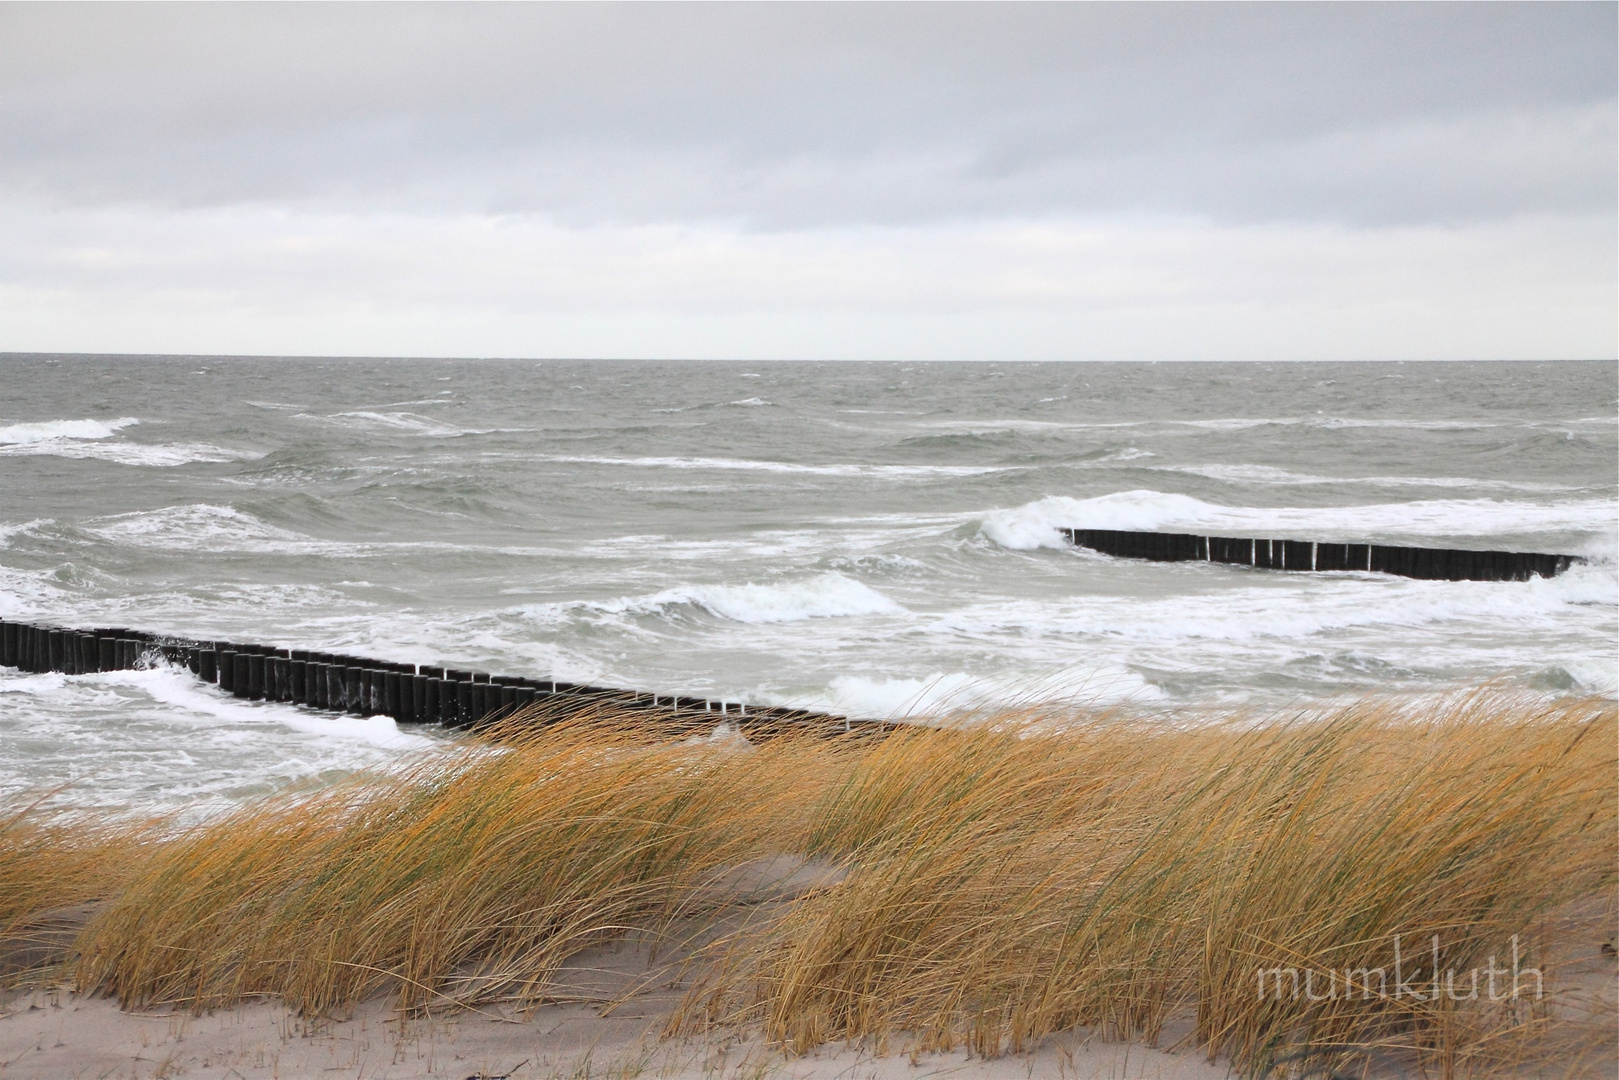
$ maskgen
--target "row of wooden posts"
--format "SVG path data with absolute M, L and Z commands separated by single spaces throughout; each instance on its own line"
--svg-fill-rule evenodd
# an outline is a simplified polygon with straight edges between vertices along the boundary
M 748 732 L 810 727 L 831 732 L 849 732 L 862 722 L 818 712 L 599 687 L 555 680 L 493 675 L 472 670 L 390 662 L 357 656 L 234 642 L 184 639 L 124 628 L 75 629 L 0 619 L 0 664 L 28 671 L 79 674 L 143 667 L 165 662 L 186 667 L 198 677 L 241 699 L 283 702 L 332 712 L 389 716 L 398 722 L 470 728 L 524 712 L 554 719 L 588 709 L 643 712 L 652 720 L 692 726 L 728 722 Z
M 1554 577 L 1582 559 L 1576 556 L 1538 553 L 1425 548 L 1401 546 L 1208 536 L 1188 534 L 1074 528 L 1062 530 L 1072 544 L 1111 555 L 1158 561 L 1205 561 L 1291 571 L 1369 571 L 1427 580 L 1527 581 L 1532 577 Z
M 643 712 L 652 720 L 694 725 L 728 721 L 748 733 L 809 728 L 830 733 L 886 729 L 891 725 L 796 709 L 748 707 L 740 703 L 599 687 L 549 679 L 491 675 L 471 670 L 390 662 L 351 655 L 234 642 L 186 639 L 123 628 L 75 629 L 0 619 L 0 664 L 33 672 L 91 673 L 169 663 L 185 666 L 198 677 L 241 699 L 285 702 L 325 711 L 391 717 L 398 722 L 469 728 L 518 714 L 554 719 L 591 709 Z M 1071 543 L 1111 555 L 1161 561 L 1204 561 L 1297 571 L 1371 571 L 1432 580 L 1524 581 L 1534 576 L 1553 577 L 1581 559 L 1568 555 L 1439 549 L 1112 530 L 1066 529 Z

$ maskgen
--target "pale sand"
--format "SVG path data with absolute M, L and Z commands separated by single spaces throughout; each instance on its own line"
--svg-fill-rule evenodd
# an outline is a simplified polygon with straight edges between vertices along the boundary
M 175 1077 L 260 1078 L 491 1078 L 602 1077 L 735 1078 L 774 1077 L 879 1080 L 944 1076 L 976 1080 L 1026 1080 L 1033 1077 L 1158 1078 L 1165 1080 L 1215 1080 L 1229 1074 L 1200 1056 L 1066 1037 L 1050 1039 L 1035 1052 L 985 1060 L 960 1053 L 876 1058 L 869 1052 L 832 1046 L 807 1057 L 785 1060 L 756 1041 L 658 1042 L 661 1012 L 622 1008 L 605 1018 L 584 1004 L 543 1006 L 526 1022 L 506 1023 L 473 1014 L 400 1024 L 386 1003 L 369 1003 L 347 1021 L 311 1024 L 275 1004 L 251 1005 L 200 1017 L 127 1013 L 106 1001 L 37 992 L 12 996 L 0 1021 L 0 1077 L 47 1080 Z

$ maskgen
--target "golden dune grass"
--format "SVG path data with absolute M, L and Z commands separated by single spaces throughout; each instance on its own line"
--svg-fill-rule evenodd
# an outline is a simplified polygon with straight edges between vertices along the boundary
M 733 741 L 672 740 L 610 714 L 525 730 L 395 775 L 370 775 L 315 795 L 282 797 L 159 842 L 121 846 L 107 827 L 91 831 L 106 853 L 92 869 L 71 853 L 73 831 L 31 832 L 25 816 L 0 827 L 0 866 L 22 837 L 34 860 L 0 871 L 0 919 L 96 895 L 109 901 L 77 942 L 72 972 L 80 987 L 115 994 L 127 1006 L 220 1007 L 272 994 L 316 1014 L 388 991 L 407 1009 L 543 1002 L 558 965 L 575 951 L 630 932 L 673 935 L 722 915 L 726 869 L 763 856 L 799 855 L 844 871 L 833 884 L 725 924 L 730 930 L 691 957 L 692 990 L 670 1024 L 671 1034 L 721 1027 L 760 1027 L 776 1043 L 797 1051 L 834 1040 L 898 1041 L 922 1049 L 966 1045 L 987 1055 L 1030 1045 L 1053 1031 L 1090 1027 L 1114 1037 L 1158 1040 L 1167 1022 L 1189 1014 L 1198 1046 L 1247 1070 L 1334 1068 L 1369 1055 L 1420 1061 L 1449 1076 L 1560 1054 L 1571 1071 L 1611 1053 L 1603 1024 L 1549 999 L 1434 1001 L 1396 994 L 1392 981 L 1394 935 L 1421 956 L 1425 993 L 1432 939 L 1438 935 L 1442 968 L 1466 974 L 1506 955 L 1515 934 L 1522 965 L 1551 969 L 1558 936 L 1597 935 L 1599 926 L 1568 923 L 1569 912 L 1612 921 L 1619 724 L 1612 702 L 1527 700 L 1489 692 L 1424 705 L 1366 703 L 1324 717 L 1185 725 L 1108 715 L 1052 723 L 1049 716 L 1005 714 L 956 729 L 908 728 L 882 741 L 777 737 L 749 749 Z M 1308 972 L 1344 991 L 1344 971 L 1386 967 L 1390 985 L 1351 979 L 1355 990 L 1312 1001 L 1257 986 L 1264 968 Z
M 94 904 L 117 892 L 132 876 L 142 842 L 150 837 L 151 827 L 101 821 L 83 814 L 40 809 L 45 799 L 0 814 L 0 959 L 26 962 L 26 956 L 45 944 L 42 923 L 50 921 L 53 913 Z

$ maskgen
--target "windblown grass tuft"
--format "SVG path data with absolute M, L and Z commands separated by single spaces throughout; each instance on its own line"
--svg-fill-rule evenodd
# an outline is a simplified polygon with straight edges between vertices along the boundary
M 1332 1069 L 1385 1055 L 1448 1074 L 1489 1071 L 1555 1052 L 1571 1065 L 1610 1057 L 1611 1015 L 1569 997 L 1559 958 L 1612 932 L 1619 723 L 1612 701 L 1523 699 L 1485 691 L 1436 704 L 1362 703 L 1325 716 L 1181 724 L 1106 715 L 1052 723 L 1049 715 L 1002 714 L 951 728 L 908 727 L 880 741 L 783 736 L 760 743 L 670 737 L 610 713 L 552 725 L 514 724 L 449 759 L 254 806 L 97 866 L 93 828 L 61 829 L 14 815 L 0 830 L 0 924 L 19 925 L 45 906 L 95 899 L 105 904 L 76 943 L 78 985 L 116 995 L 125 1005 L 213 1008 L 272 994 L 311 1014 L 338 1011 L 386 991 L 405 1009 L 541 1004 L 568 956 L 629 933 L 670 935 L 694 924 L 722 925 L 690 958 L 691 989 L 668 1031 L 753 1027 L 793 1052 L 836 1040 L 1001 1053 L 1077 1027 L 1154 1043 L 1171 1031 L 1249 1071 Z M 820 888 L 725 922 L 727 872 L 750 861 L 785 854 L 834 870 Z M 1547 991 L 1493 999 L 1468 976 L 1510 957 Z
M 0 816 L 0 977 L 50 966 L 60 958 L 99 903 L 119 890 L 132 878 L 143 844 L 155 834 L 156 825 L 104 820 L 58 808 L 44 809 L 48 796 Z

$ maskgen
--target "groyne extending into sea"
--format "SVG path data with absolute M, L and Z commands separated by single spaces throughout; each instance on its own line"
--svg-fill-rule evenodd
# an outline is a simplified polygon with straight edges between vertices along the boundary
M 187 638 L 120 627 L 80 629 L 0 619 L 0 664 L 33 672 L 59 672 L 72 675 L 135 668 L 163 662 L 184 666 L 199 678 L 238 698 L 288 703 L 329 712 L 387 716 L 401 724 L 430 724 L 457 729 L 475 728 L 521 714 L 558 719 L 592 710 L 645 712 L 647 720 L 684 729 L 725 722 L 752 736 L 806 729 L 831 734 L 880 733 L 892 724 L 813 711 L 598 686 L 432 665 L 415 665 L 352 655 L 239 642 Z M 1513 581 L 1555 576 L 1579 559 L 1568 555 L 1439 549 L 1069 528 L 1064 532 L 1073 544 L 1115 556 L 1161 561 L 1204 561 L 1290 571 L 1370 571 L 1423 579 Z
M 1204 561 L 1288 571 L 1366 571 L 1427 580 L 1527 581 L 1532 577 L 1554 577 L 1582 559 L 1569 555 L 1272 539 L 1244 538 L 1175 533 L 1071 528 L 1061 530 L 1070 543 L 1109 555 L 1157 561 Z
M 166 662 L 187 668 L 199 678 L 238 698 L 287 703 L 328 712 L 387 716 L 398 722 L 470 729 L 489 724 L 544 703 L 546 719 L 559 719 L 589 710 L 636 711 L 654 724 L 687 729 L 727 722 L 753 736 L 793 729 L 809 729 L 829 734 L 878 731 L 890 725 L 811 711 L 601 687 L 547 679 L 496 675 L 472 670 L 394 662 L 352 655 L 219 640 L 202 640 L 120 627 L 80 629 L 0 619 L 0 664 L 32 672 L 58 672 L 71 675 L 137 668 Z

